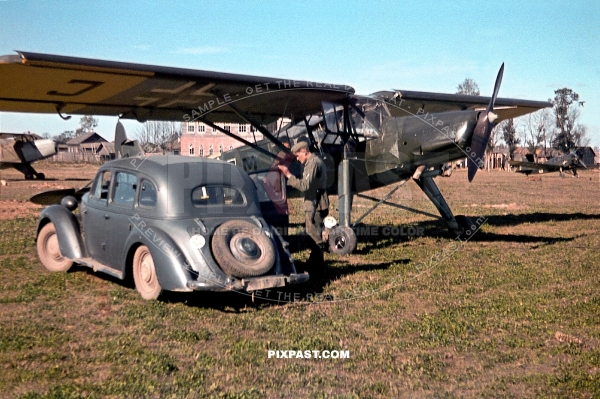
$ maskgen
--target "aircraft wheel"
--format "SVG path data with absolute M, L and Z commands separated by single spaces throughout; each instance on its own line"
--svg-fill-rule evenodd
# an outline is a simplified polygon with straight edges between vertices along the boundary
M 162 290 L 158 280 L 152 256 L 148 248 L 142 245 L 136 249 L 133 260 L 133 275 L 136 289 L 145 300 L 153 300 L 158 298 Z
M 341 226 L 337 226 L 329 232 L 329 243 L 330 251 L 338 255 L 347 255 L 351 253 L 356 249 L 357 243 L 357 238 L 354 231 L 349 227 Z
M 26 173 L 25 176 L 25 180 L 33 180 L 34 177 L 33 174 L 29 173 Z
M 55 272 L 61 271 L 65 272 L 69 270 L 73 263 L 72 261 L 62 256 L 60 250 L 59 243 L 54 224 L 50 222 L 43 227 L 37 237 L 37 249 L 38 255 L 42 263 L 47 270 Z
M 36 177 L 37 180 L 45 180 L 45 175 L 42 173 L 38 173 Z
M 240 278 L 257 276 L 262 275 L 269 271 L 273 266 L 275 262 L 275 248 L 270 238 L 266 235 L 265 231 L 254 224 L 250 222 L 242 220 L 230 220 L 219 226 L 212 238 L 211 247 L 215 259 L 223 271 L 232 276 Z
M 459 227 L 458 230 L 453 230 L 453 233 L 457 236 L 461 236 L 465 234 L 466 232 L 470 231 L 472 235 L 476 229 L 476 227 L 472 221 L 469 217 L 462 215 L 456 215 L 455 218 L 457 222 Z

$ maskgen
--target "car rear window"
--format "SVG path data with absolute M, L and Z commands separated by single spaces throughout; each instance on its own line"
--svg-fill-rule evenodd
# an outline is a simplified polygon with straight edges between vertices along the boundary
M 246 200 L 242 192 L 235 188 L 231 187 L 215 185 L 208 185 L 206 186 L 199 186 L 192 191 L 192 202 L 194 206 L 199 207 L 203 206 L 220 205 L 240 206 L 246 204 Z
M 139 200 L 139 205 L 145 207 L 155 207 L 157 198 L 156 190 L 153 184 L 146 180 L 142 180 L 140 189 Z

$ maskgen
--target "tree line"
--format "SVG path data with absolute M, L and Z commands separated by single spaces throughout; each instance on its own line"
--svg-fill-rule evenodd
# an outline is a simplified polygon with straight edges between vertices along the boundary
M 587 127 L 580 123 L 581 109 L 584 103 L 576 92 L 569 88 L 565 87 L 554 90 L 554 97 L 548 100 L 554 106 L 521 117 L 504 120 L 493 129 L 488 148 L 491 152 L 502 140 L 509 149 L 510 160 L 514 158 L 515 152 L 519 146 L 527 147 L 530 153 L 535 153 L 535 149 L 541 147 L 546 150 L 553 149 L 568 153 L 579 147 L 584 147 L 590 145 L 590 140 L 587 136 Z M 457 94 L 479 95 L 479 88 L 476 82 L 468 78 L 457 86 Z

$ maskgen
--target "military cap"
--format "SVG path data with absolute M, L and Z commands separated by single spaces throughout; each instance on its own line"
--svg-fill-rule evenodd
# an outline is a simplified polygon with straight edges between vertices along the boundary
M 308 143 L 305 141 L 299 141 L 291 148 L 291 152 L 294 153 L 304 148 L 308 148 Z

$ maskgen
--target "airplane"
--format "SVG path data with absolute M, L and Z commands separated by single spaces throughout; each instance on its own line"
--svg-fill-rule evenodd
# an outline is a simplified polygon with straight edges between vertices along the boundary
M 517 117 L 553 105 L 547 102 L 498 97 L 504 66 L 500 67 L 491 97 L 396 90 L 376 92 L 370 95 L 357 95 L 352 86 L 303 80 L 283 79 L 43 54 L 18 51 L 16 55 L 0 56 L 0 111 L 48 113 L 56 113 L 63 118 L 70 118 L 64 114 L 118 116 L 123 119 L 201 122 L 224 134 L 235 138 L 246 145 L 222 155 L 222 159 L 236 163 L 264 184 L 282 181 L 278 191 L 266 188 L 261 204 L 266 214 L 279 215 L 279 222 L 285 223 L 287 216 L 280 206 L 286 198 L 285 180 L 273 167 L 277 162 L 289 162 L 291 154 L 284 142 L 309 141 L 313 150 L 321 152 L 328 167 L 328 194 L 338 195 L 339 222 L 329 230 L 330 251 L 341 255 L 350 254 L 356 247 L 356 235 L 352 228 L 374 209 L 384 202 L 402 185 L 412 179 L 434 204 L 452 234 L 462 235 L 472 227 L 472 221 L 464 216 L 454 216 L 433 178 L 442 174 L 444 165 L 458 159 L 468 158 L 468 180 L 472 181 L 478 169 L 482 167 L 484 154 L 493 127 L 502 120 Z M 264 140 L 252 142 L 230 132 L 227 123 L 249 124 L 264 136 Z M 351 224 L 352 199 L 356 195 L 376 201 L 375 205 Z M 364 195 L 365 191 L 394 184 L 394 188 L 381 200 Z M 267 125 L 289 119 L 289 124 L 279 129 L 267 129 Z M 434 217 L 438 216 L 396 204 L 402 208 Z M 293 161 L 291 172 L 298 171 L 300 165 Z
M 57 153 L 57 143 L 50 139 L 44 139 L 38 138 L 39 136 L 28 133 L 0 133 L 0 169 L 14 168 L 23 173 L 26 180 L 30 180 L 34 178 L 41 180 L 45 179 L 45 175 L 36 171 L 31 164 L 36 161 L 50 157 Z
M 528 176 L 532 173 L 538 173 L 559 172 L 561 177 L 564 177 L 563 172 L 567 171 L 572 173 L 574 177 L 579 177 L 577 170 L 581 169 L 595 168 L 599 167 L 596 165 L 588 167 L 583 161 L 577 150 L 575 150 L 567 154 L 555 157 L 543 162 L 535 162 L 533 158 L 533 154 L 526 154 L 527 161 L 509 161 L 509 165 L 520 168 L 515 171 L 518 173 L 522 173 Z

